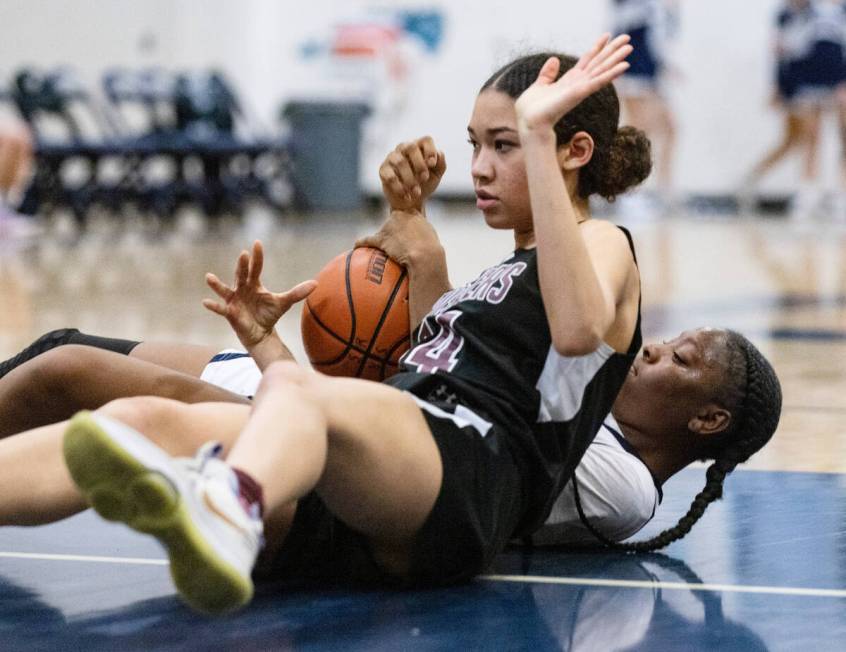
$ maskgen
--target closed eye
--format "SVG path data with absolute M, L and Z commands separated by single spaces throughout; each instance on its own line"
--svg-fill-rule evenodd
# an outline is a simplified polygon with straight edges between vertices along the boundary
M 512 142 L 504 140 L 496 140 L 494 143 L 496 151 L 502 152 L 506 152 L 515 147 L 517 145 Z
M 673 359 L 675 362 L 684 366 L 688 366 L 686 362 L 678 353 L 674 351 L 673 354 Z

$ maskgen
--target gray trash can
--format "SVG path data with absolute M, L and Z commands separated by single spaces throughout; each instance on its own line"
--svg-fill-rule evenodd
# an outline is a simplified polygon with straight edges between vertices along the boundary
M 293 200 L 296 207 L 305 210 L 347 210 L 359 208 L 362 202 L 362 194 L 359 180 L 361 139 L 361 123 L 370 111 L 368 104 L 360 103 L 295 101 L 285 105 L 282 115 L 290 127 L 290 152 L 292 167 Z

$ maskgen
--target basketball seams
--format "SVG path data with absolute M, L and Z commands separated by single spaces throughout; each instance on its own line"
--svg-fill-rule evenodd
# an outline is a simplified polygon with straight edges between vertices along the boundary
M 406 335 L 398 340 L 389 347 L 385 358 L 381 358 L 381 368 L 380 372 L 383 378 L 386 377 L 386 369 L 389 367 L 399 367 L 399 359 L 395 362 L 392 360 L 393 354 L 409 341 L 410 335 Z
M 345 283 L 349 312 L 350 312 L 351 330 L 349 341 L 350 345 L 355 342 L 356 332 L 356 316 L 350 277 L 350 272 L 351 264 L 355 249 L 351 249 L 347 254 L 345 264 Z
M 329 327 L 319 318 L 317 314 L 306 300 L 306 308 L 311 319 L 330 336 L 342 343 L 345 347 L 339 355 L 329 360 L 317 362 L 312 362 L 313 365 L 317 364 L 324 365 L 335 364 L 345 357 L 351 349 L 364 355 L 365 351 L 351 342 L 346 340 Z
M 402 267 L 402 271 L 399 276 L 383 309 L 379 319 L 371 337 L 367 348 L 355 376 L 360 377 L 368 360 L 371 356 L 371 352 L 377 341 L 380 332 L 390 312 L 390 310 L 398 294 L 407 275 L 406 269 Z M 381 373 L 381 379 L 384 379 L 384 373 Z M 384 362 L 382 368 L 384 371 Z M 348 280 L 348 288 L 349 286 L 349 278 Z M 378 356 L 371 357 L 377 358 Z
M 304 301 L 301 322 L 304 343 L 309 360 L 315 369 L 334 376 L 354 376 L 380 381 L 398 370 L 400 354 L 410 341 L 407 311 L 408 273 L 404 268 L 382 252 L 363 246 L 341 254 L 327 264 L 317 277 L 322 288 Z M 377 252 L 383 265 L 374 267 L 374 256 Z M 347 306 L 340 297 L 341 286 L 346 293 Z M 350 331 L 349 340 L 340 334 L 341 330 Z M 359 271 L 367 272 L 365 280 L 359 278 Z M 363 334 L 359 342 L 358 331 L 362 329 Z M 398 310 L 406 316 L 394 315 Z M 323 358 L 320 353 L 332 355 Z M 380 282 L 386 272 L 385 282 Z

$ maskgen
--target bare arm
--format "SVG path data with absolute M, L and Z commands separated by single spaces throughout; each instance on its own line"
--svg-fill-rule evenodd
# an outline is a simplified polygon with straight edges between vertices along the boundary
M 439 297 L 450 288 L 445 253 L 435 230 L 425 217 L 425 202 L 437 187 L 446 169 L 445 155 L 438 150 L 430 137 L 423 138 L 400 144 L 387 156 L 380 167 L 379 173 L 384 195 L 391 208 L 389 218 L 375 234 L 359 239 L 355 246 L 372 246 L 380 249 L 406 268 L 409 278 L 409 300 L 410 326 L 412 334 Z
M 523 93 L 516 103 L 518 128 L 525 159 L 538 255 L 539 281 L 554 346 L 561 355 L 583 355 L 596 349 L 616 321 L 616 308 L 625 292 L 628 273 L 632 266 L 631 255 L 624 243 L 610 235 L 592 238 L 589 247 L 578 225 L 577 214 L 567 191 L 560 164 L 553 126 L 560 118 L 584 99 L 623 72 L 628 66 L 623 60 L 631 50 L 625 35 L 610 41 L 607 34 L 570 70 L 555 82 L 559 64 L 557 58 L 550 58 L 543 67 L 536 82 Z M 598 269 L 596 262 L 610 259 L 621 263 L 603 264 Z
M 409 280 L 409 306 L 410 328 L 412 333 L 442 294 L 450 289 L 445 253 L 434 229 L 420 212 L 394 210 L 386 222 L 376 234 L 359 239 L 355 246 L 372 246 L 380 249 L 407 269 Z

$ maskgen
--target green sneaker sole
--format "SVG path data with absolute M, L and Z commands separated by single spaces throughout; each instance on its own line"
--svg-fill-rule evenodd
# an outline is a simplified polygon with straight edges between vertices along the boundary
M 134 530 L 155 536 L 166 549 L 169 559 L 171 576 L 182 598 L 193 608 L 203 613 L 220 614 L 234 611 L 249 602 L 253 594 L 253 584 L 218 554 L 203 535 L 180 494 L 175 480 L 167 477 L 166 472 L 153 468 L 158 464 L 166 468 L 168 457 L 153 444 L 145 440 L 138 449 L 131 451 L 121 443 L 121 433 L 111 434 L 98 423 L 89 412 L 80 412 L 72 418 L 64 435 L 63 448 L 65 461 L 73 479 L 89 504 L 105 519 L 124 523 Z

